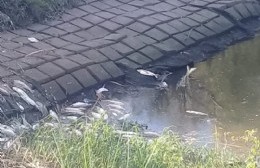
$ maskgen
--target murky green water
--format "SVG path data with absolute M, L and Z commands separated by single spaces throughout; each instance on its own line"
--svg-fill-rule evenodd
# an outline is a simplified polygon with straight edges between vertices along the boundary
M 232 46 L 212 59 L 197 65 L 197 70 L 194 76 L 207 90 L 211 95 L 216 103 L 220 106 L 218 111 L 215 112 L 216 118 L 226 131 L 234 132 L 239 134 L 243 131 L 249 129 L 260 129 L 260 35 L 253 40 L 248 41 Z
M 133 113 L 132 119 L 144 124 L 147 124 L 149 129 L 161 132 L 166 128 L 170 129 L 179 134 L 186 139 L 193 140 L 204 145 L 208 145 L 214 143 L 216 139 L 215 133 L 231 132 L 232 135 L 239 136 L 243 135 L 246 130 L 257 129 L 260 131 L 260 37 L 256 37 L 255 39 L 237 44 L 231 47 L 207 61 L 196 65 L 197 69 L 192 76 L 191 85 L 191 94 L 187 101 L 187 105 L 186 110 L 190 110 L 199 111 L 210 115 L 206 117 L 191 116 L 186 114 L 182 107 L 183 102 L 179 98 L 179 93 L 176 89 L 176 85 L 172 84 L 167 92 L 159 92 L 149 88 L 138 88 L 138 95 L 125 96 L 124 100 L 128 105 L 128 110 Z M 259 131 L 258 136 L 260 137 Z M 171 83 L 171 81 L 166 82 Z

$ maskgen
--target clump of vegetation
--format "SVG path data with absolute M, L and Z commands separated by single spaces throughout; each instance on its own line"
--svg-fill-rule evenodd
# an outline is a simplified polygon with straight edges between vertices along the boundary
M 38 22 L 43 21 L 47 19 L 50 19 L 58 15 L 64 11 L 64 9 L 72 7 L 83 1 L 84 0 L 0 0 L 0 12 L 3 13 L 1 16 L 0 20 L 6 20 L 6 17 L 9 17 L 13 24 L 17 26 L 25 26 L 33 22 Z M 4 24 L 0 22 L 0 26 L 1 28 Z
M 28 136 L 23 144 L 29 152 L 24 152 L 23 157 L 26 158 L 28 153 L 30 158 L 39 158 L 53 167 L 62 168 L 97 168 L 116 168 L 120 167 L 129 168 L 172 168 L 177 167 L 181 168 L 208 167 L 224 168 L 233 167 L 247 167 L 254 168 L 256 165 L 255 160 L 255 156 L 259 155 L 260 149 L 260 141 L 250 132 L 243 138 L 252 144 L 252 150 L 246 161 L 242 161 L 235 155 L 230 154 L 226 151 L 218 150 L 214 148 L 208 148 L 196 147 L 186 144 L 177 136 L 170 132 L 165 132 L 162 136 L 153 139 L 149 139 L 133 134 L 118 134 L 114 127 L 100 121 L 92 123 L 87 129 L 81 130 L 87 125 L 77 125 L 69 131 L 62 128 L 41 127 L 33 136 Z

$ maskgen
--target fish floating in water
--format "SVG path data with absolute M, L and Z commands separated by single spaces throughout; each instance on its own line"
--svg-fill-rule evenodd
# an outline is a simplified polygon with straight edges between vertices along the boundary
M 160 77 L 159 76 L 159 74 L 156 74 L 150 71 L 142 69 L 139 69 L 136 71 L 143 75 L 148 76 L 152 76 L 156 78 Z
M 191 76 L 189 75 L 197 69 L 198 68 L 190 68 L 188 65 L 187 68 L 186 76 Z
M 189 110 L 187 110 L 186 113 L 191 114 L 199 115 L 204 116 L 208 116 L 208 114 L 201 112 Z
M 103 92 L 108 92 L 109 91 L 106 87 L 105 89 L 105 84 L 104 86 L 100 88 L 97 90 L 96 91 L 96 97 L 97 95 L 98 99 L 101 99 L 103 96 Z

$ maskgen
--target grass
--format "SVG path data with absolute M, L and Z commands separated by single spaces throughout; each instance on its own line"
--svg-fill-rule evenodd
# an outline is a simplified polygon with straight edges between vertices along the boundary
M 125 135 L 120 135 L 115 132 L 115 128 L 112 127 L 103 122 L 95 122 L 87 129 L 83 129 L 85 126 L 81 124 L 72 127 L 70 131 L 58 128 L 43 127 L 33 134 L 23 139 L 22 147 L 17 149 L 15 153 L 23 153 L 23 158 L 30 158 L 31 161 L 40 160 L 50 167 L 56 168 L 176 168 L 202 168 L 206 167 L 215 168 L 242 167 L 255 168 L 255 156 L 260 155 L 260 140 L 255 137 L 252 131 L 250 131 L 242 138 L 253 147 L 250 152 L 242 163 L 239 157 L 226 151 L 221 149 L 196 147 L 186 144 L 177 136 L 171 132 L 166 132 L 158 138 L 153 139 L 149 139 L 139 136 L 133 136 L 129 138 Z M 80 130 L 83 134 L 78 134 Z M 79 130 L 76 132 L 72 130 L 74 130 Z
M 15 26 L 19 26 L 22 27 L 34 22 L 41 22 L 48 19 L 51 19 L 62 13 L 66 8 L 70 8 L 77 5 L 79 2 L 83 2 L 85 0 L 0 0 L 0 11 L 10 18 L 10 19 Z M 4 29 L 9 27 L 4 27 L 2 22 L 1 21 L 1 14 L 0 16 L 0 28 Z

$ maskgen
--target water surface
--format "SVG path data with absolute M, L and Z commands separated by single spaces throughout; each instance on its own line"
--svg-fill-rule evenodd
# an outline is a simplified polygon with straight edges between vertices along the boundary
M 176 83 L 171 80 L 167 81 L 170 85 L 168 91 L 156 91 L 151 88 L 138 87 L 138 95 L 127 95 L 122 100 L 127 103 L 128 111 L 133 113 L 132 119 L 141 123 L 147 124 L 149 129 L 160 132 L 167 128 L 190 140 L 193 140 L 205 145 L 211 145 L 216 139 L 215 132 L 230 132 L 234 135 L 240 136 L 243 135 L 245 130 L 260 129 L 260 37 L 256 37 L 255 39 L 237 44 L 218 54 L 208 61 L 200 63 L 196 65 L 197 69 L 192 76 L 191 83 L 191 91 L 190 96 L 187 100 L 187 104 L 186 109 L 183 109 L 183 103 L 180 99 L 180 94 L 176 89 Z M 210 115 L 207 117 L 198 117 L 185 114 L 185 110 L 191 110 L 203 112 Z

